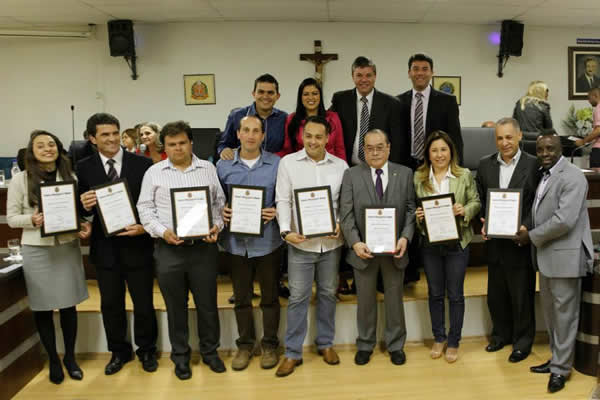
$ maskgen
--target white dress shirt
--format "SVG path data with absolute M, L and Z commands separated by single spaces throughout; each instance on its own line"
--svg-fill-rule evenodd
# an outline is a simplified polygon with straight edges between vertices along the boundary
M 388 170 L 388 163 L 386 160 L 386 163 L 380 168 L 383 172 L 381 175 L 382 184 L 383 190 L 384 194 L 387 187 L 389 179 Z M 377 169 L 370 167 L 372 178 L 374 184 L 376 188 L 376 183 L 377 177 L 376 170 Z
M 316 162 L 307 155 L 306 150 L 301 150 L 283 157 L 280 162 L 277 176 L 276 193 L 277 218 L 281 232 L 289 231 L 299 232 L 296 206 L 294 198 L 294 189 L 330 185 L 335 218 L 338 221 L 339 200 L 340 191 L 343 175 L 348 166 L 345 161 L 326 152 L 323 160 Z M 323 237 L 309 239 L 302 243 L 290 245 L 305 251 L 321 253 L 335 249 L 343 245 L 343 238 L 334 239 Z
M 414 124 L 415 120 L 416 105 L 417 99 L 415 94 L 419 92 L 413 88 L 412 90 L 411 113 L 411 149 L 414 149 L 414 136 L 415 128 Z M 423 96 L 422 100 L 423 108 L 423 126 L 425 135 L 427 135 L 426 129 L 427 113 L 429 99 L 431 91 L 431 87 L 429 84 L 424 91 L 420 92 Z M 413 156 L 415 154 L 410 154 Z
M 353 165 L 357 165 L 363 162 L 359 158 L 360 132 L 360 126 L 363 103 L 361 100 L 363 96 L 356 89 L 357 101 L 357 129 L 355 137 L 355 141 L 353 147 L 352 156 L 351 160 Z M 366 96 L 367 102 L 367 106 L 370 116 L 372 108 L 373 99 L 374 93 L 374 89 Z
M 499 184 L 501 189 L 505 189 L 508 188 L 512 176 L 521 156 L 521 150 L 519 149 L 513 158 L 507 163 L 503 159 L 499 152 L 497 158 L 500 164 L 499 177 Z
M 119 151 L 111 158 L 115 161 L 114 166 L 118 176 L 119 176 L 120 178 L 123 161 L 123 149 L 119 147 Z M 102 162 L 102 164 L 108 176 L 108 173 L 110 165 L 108 163 L 109 158 L 105 156 L 100 152 L 98 152 Z
M 432 167 L 430 167 L 430 171 L 429 178 L 432 185 L 436 194 L 446 194 L 450 193 L 450 178 L 457 178 L 451 173 L 451 169 L 449 166 L 442 180 L 439 184 L 435 178 L 434 172 Z
M 222 213 L 225 203 L 225 197 L 214 166 L 209 162 L 192 155 L 192 164 L 184 171 L 177 169 L 168 158 L 155 164 L 146 171 L 143 180 L 137 206 L 141 223 L 146 231 L 154 238 L 162 238 L 167 229 L 173 230 L 173 217 L 172 213 L 170 188 L 179 188 L 208 186 L 211 200 L 212 222 L 220 230 L 223 226 Z

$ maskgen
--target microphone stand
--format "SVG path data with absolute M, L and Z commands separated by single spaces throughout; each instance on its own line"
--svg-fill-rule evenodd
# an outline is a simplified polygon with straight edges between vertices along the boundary
M 573 163 L 574 157 L 574 155 L 576 151 L 584 148 L 592 144 L 591 142 L 578 147 L 574 148 L 571 153 L 570 158 L 571 163 Z
M 74 142 L 75 138 L 74 123 L 74 109 L 75 109 L 74 105 L 72 105 L 70 106 L 72 117 L 72 139 Z

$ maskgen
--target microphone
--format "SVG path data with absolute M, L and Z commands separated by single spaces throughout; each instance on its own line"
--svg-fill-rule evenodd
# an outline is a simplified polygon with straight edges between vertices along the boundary
M 580 149 L 582 149 L 592 144 L 592 141 L 581 146 L 574 148 L 571 153 L 570 158 L 571 163 L 573 163 L 574 157 L 575 152 Z
M 74 121 L 74 112 L 75 106 L 73 105 L 70 106 L 72 117 L 72 139 L 74 142 L 75 138 Z
M 141 153 L 145 153 L 147 149 L 147 145 L 146 145 L 142 143 L 143 144 L 140 144 L 139 148 Z

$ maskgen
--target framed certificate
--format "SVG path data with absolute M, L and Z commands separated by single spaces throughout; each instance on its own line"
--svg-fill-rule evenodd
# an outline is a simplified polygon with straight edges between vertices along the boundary
M 397 238 L 396 207 L 383 208 L 374 206 L 365 208 L 365 243 L 373 255 L 394 255 L 395 253 Z
M 460 240 L 460 235 L 457 220 L 453 212 L 454 196 L 453 192 L 448 194 L 438 195 L 420 198 L 419 203 L 424 212 L 424 219 L 427 236 L 430 243 L 435 244 L 453 244 Z
M 294 193 L 296 205 L 299 233 L 308 238 L 335 235 L 336 226 L 333 209 L 333 205 L 330 186 L 320 186 L 308 188 L 295 189 Z
M 229 225 L 229 231 L 235 234 L 262 237 L 264 230 L 264 226 L 262 218 L 262 210 L 265 206 L 265 201 L 266 191 L 265 187 L 238 185 L 230 185 L 230 191 L 229 196 L 232 213 L 231 219 Z
M 75 181 L 60 181 L 62 182 L 40 183 L 39 206 L 39 210 L 44 216 L 44 221 L 41 230 L 41 236 L 46 237 L 66 233 L 77 232 L 80 230 L 79 211 L 77 204 L 77 199 L 78 195 L 77 184 Z
M 208 186 L 200 187 L 176 188 L 170 190 L 174 232 L 181 240 L 190 239 L 201 238 L 209 235 L 212 222 L 210 191 Z
M 98 212 L 105 236 L 110 237 L 124 231 L 127 226 L 137 224 L 136 216 L 127 181 L 123 179 L 119 180 L 92 188 L 96 194 Z
M 488 189 L 487 194 L 487 200 L 485 226 L 486 235 L 491 238 L 514 238 L 521 225 L 521 209 L 522 189 Z

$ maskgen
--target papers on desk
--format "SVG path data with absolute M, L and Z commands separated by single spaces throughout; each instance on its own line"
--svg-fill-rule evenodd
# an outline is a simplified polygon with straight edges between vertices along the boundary
M 22 267 L 22 264 L 13 264 L 9 266 L 0 270 L 0 274 L 5 274 L 13 271 L 18 269 Z
M 572 141 L 576 141 L 582 138 L 574 136 L 570 135 L 572 136 L 568 136 L 567 139 Z

